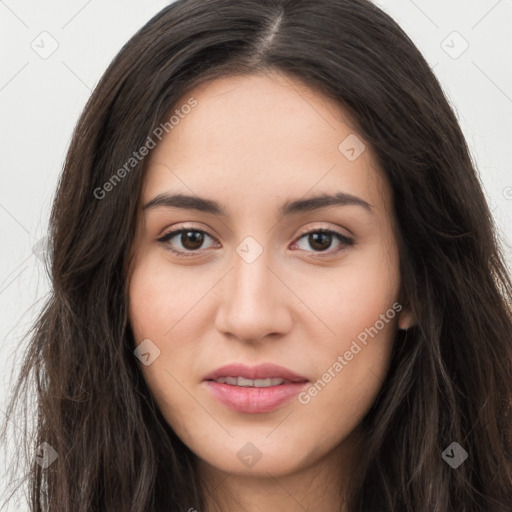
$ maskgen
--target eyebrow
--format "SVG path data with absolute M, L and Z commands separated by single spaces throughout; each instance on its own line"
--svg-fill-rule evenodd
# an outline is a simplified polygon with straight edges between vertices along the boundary
M 373 214 L 373 206 L 359 197 L 342 192 L 333 194 L 321 194 L 313 197 L 285 202 L 281 207 L 279 212 L 281 216 L 287 216 L 298 213 L 312 211 L 332 206 L 343 206 L 352 205 L 359 206 Z M 224 207 L 215 201 L 197 196 L 193 196 L 182 194 L 159 194 L 143 206 L 143 210 L 159 207 L 168 207 L 195 210 L 223 217 L 228 217 L 228 212 Z

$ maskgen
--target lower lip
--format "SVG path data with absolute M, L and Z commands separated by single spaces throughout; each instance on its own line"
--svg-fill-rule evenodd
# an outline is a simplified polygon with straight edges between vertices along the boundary
M 252 387 L 243 387 L 220 383 L 213 381 L 205 381 L 209 390 L 215 398 L 229 408 L 240 412 L 251 413 L 264 413 L 272 411 L 276 409 L 293 398 L 303 389 L 307 382 L 294 383 L 284 384 L 262 388 Z

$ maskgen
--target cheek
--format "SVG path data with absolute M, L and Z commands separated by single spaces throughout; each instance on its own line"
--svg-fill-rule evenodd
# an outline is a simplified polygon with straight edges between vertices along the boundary
M 148 365 L 139 364 L 144 378 L 156 402 L 171 425 L 184 424 L 198 414 L 190 395 L 185 389 L 189 384 L 188 379 L 195 374 L 198 358 L 199 347 L 193 340 L 198 337 L 196 330 L 200 329 L 200 323 L 196 321 L 201 314 L 200 298 L 212 285 L 200 280 L 191 282 L 186 270 L 175 270 L 164 258 L 148 255 L 139 259 L 130 276 L 129 295 L 129 313 L 130 323 L 137 346 L 145 340 L 150 340 L 152 349 L 159 355 Z
M 308 302 L 331 332 L 325 337 L 317 336 L 318 343 L 309 349 L 309 359 L 314 361 L 318 372 L 317 381 L 304 392 L 301 403 L 316 410 L 318 414 L 328 415 L 333 425 L 357 425 L 374 401 L 382 385 L 388 368 L 396 332 L 398 315 L 402 306 L 397 302 L 400 282 L 398 260 L 393 252 L 385 254 L 375 246 L 375 250 L 361 251 L 358 256 L 339 269 L 335 279 L 320 281 L 308 298 Z
M 341 435 L 346 436 L 358 426 L 375 401 L 387 374 L 396 331 L 396 311 L 390 303 L 387 308 L 371 307 L 366 303 L 366 309 L 352 316 L 338 315 L 338 320 L 333 324 L 337 336 L 329 342 L 322 342 L 309 356 L 310 361 L 314 361 L 318 372 L 315 379 L 299 397 L 299 402 L 304 405 L 304 418 L 322 418 L 322 424 L 326 426 L 323 435 L 325 444 L 336 443 Z M 380 314 L 384 315 L 385 320 L 381 320 Z
M 162 312 L 168 299 L 165 294 L 165 289 L 161 280 L 158 279 L 160 269 L 156 266 L 151 264 L 147 259 L 139 258 L 136 263 L 130 278 L 129 289 L 129 318 L 136 342 L 139 343 L 146 338 L 153 339 L 157 337 L 157 333 L 160 331 L 158 318 L 162 318 Z
M 316 277 L 305 273 L 300 277 L 290 275 L 289 280 L 295 279 L 296 287 L 311 310 L 321 322 L 311 322 L 310 329 L 316 329 L 319 338 L 325 340 L 321 351 L 329 352 L 328 347 L 336 346 L 338 350 L 349 350 L 351 341 L 361 333 L 364 339 L 364 332 L 378 322 L 377 327 L 384 337 L 391 337 L 399 312 L 391 307 L 398 299 L 400 284 L 398 257 L 395 252 L 382 250 L 376 243 L 373 247 L 369 247 L 349 255 L 338 268 L 316 270 Z M 381 314 L 386 317 L 381 321 Z
M 198 302 L 208 289 L 208 281 L 203 281 L 198 272 L 192 277 L 188 269 L 177 269 L 161 256 L 150 254 L 137 262 L 130 279 L 129 296 L 130 305 L 129 309 L 130 321 L 136 339 L 139 343 L 143 339 L 148 338 L 163 342 L 173 339 L 173 343 L 179 344 L 185 327 L 191 325 L 190 319 L 201 306 Z

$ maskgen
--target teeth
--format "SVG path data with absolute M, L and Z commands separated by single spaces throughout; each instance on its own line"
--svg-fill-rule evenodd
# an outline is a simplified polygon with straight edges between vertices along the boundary
M 216 382 L 232 385 L 244 387 L 268 387 L 273 386 L 280 385 L 285 382 L 285 379 L 279 378 L 255 379 L 246 379 L 242 377 L 223 377 L 216 379 Z

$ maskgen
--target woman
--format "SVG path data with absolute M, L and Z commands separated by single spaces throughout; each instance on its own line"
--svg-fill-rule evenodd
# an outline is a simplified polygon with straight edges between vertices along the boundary
M 512 284 L 501 254 L 495 227 L 457 120 L 430 68 L 411 41 L 390 17 L 366 0 L 209 0 L 180 0 L 161 11 L 126 44 L 99 82 L 75 130 L 51 215 L 52 294 L 38 322 L 8 414 L 32 371 L 36 371 L 38 404 L 37 449 L 30 468 L 31 510 L 245 511 L 308 510 L 403 512 L 508 511 L 512 502 L 512 443 L 510 426 L 512 402 Z

